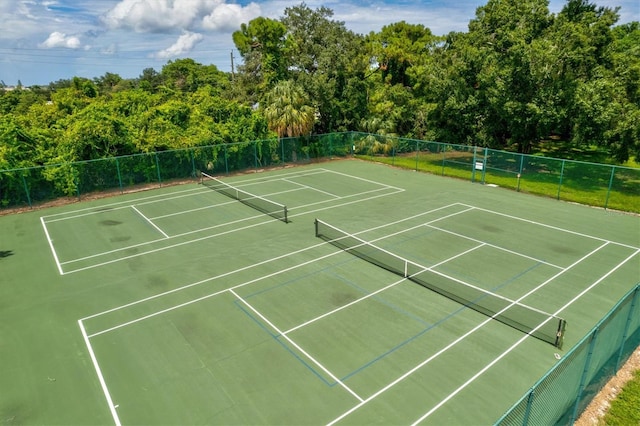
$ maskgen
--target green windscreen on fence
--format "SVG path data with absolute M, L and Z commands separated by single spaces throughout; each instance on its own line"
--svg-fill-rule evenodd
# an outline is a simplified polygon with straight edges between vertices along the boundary
M 640 344 L 640 283 L 625 295 L 604 318 L 515 404 L 494 424 L 498 425 L 521 426 L 543 424 L 572 425 L 596 394 L 618 370 Z
M 555 316 L 453 278 L 398 256 L 337 228 L 316 218 L 315 224 L 316 230 L 316 236 L 358 257 L 425 287 L 433 291 L 514 328 L 561 348 L 566 324 L 565 320 Z
M 464 179 L 477 183 L 494 185 L 519 191 L 607 208 L 636 212 L 640 211 L 640 169 L 537 156 L 478 147 L 355 132 L 337 132 L 337 133 L 237 142 L 144 153 L 100 159 L 5 170 L 0 170 L 0 209 L 34 205 L 64 197 L 82 197 L 92 193 L 116 190 L 122 192 L 133 187 L 161 186 L 168 182 L 196 179 L 203 172 L 212 175 L 230 174 L 250 170 L 257 171 L 289 164 L 304 164 L 320 159 L 329 159 L 351 156 L 386 163 L 405 168 Z
M 201 183 L 205 186 L 215 191 L 237 200 L 266 214 L 282 221 L 288 223 L 287 206 L 272 201 L 232 186 L 214 177 L 210 176 L 202 172 L 202 179 Z

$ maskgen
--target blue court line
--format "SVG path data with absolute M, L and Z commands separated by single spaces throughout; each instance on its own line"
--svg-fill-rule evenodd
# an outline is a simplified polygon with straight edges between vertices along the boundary
M 312 271 L 308 273 L 274 285 L 270 287 L 260 290 L 243 297 L 245 299 L 249 299 L 253 297 L 276 289 L 280 287 L 286 286 L 296 282 L 302 279 L 302 278 L 306 278 L 331 269 L 344 264 L 358 260 L 349 258 L 340 262 L 336 262 L 321 269 Z
M 330 387 L 336 386 L 337 382 L 329 381 L 324 377 L 312 366 L 303 358 L 289 347 L 287 344 L 279 339 L 280 334 L 276 334 L 272 332 L 266 326 L 263 322 L 254 317 L 251 312 L 246 309 L 237 298 L 234 302 L 239 309 L 241 310 L 250 318 L 262 329 L 270 336 L 281 346 L 288 352 L 291 354 L 318 378 Z
M 369 299 L 375 300 L 389 307 L 393 310 L 407 317 L 417 321 L 425 325 L 429 326 L 432 324 L 427 322 L 423 319 L 412 313 L 405 310 L 381 297 L 378 293 Z M 336 277 L 341 281 L 354 288 L 362 293 L 366 295 L 373 293 L 359 286 L 354 282 L 346 278 L 335 272 L 330 272 L 329 274 Z
M 433 324 L 430 324 L 418 317 L 376 295 L 373 298 L 405 316 L 428 326 L 419 332 L 403 341 L 340 378 L 343 382 L 354 376 L 413 341 L 423 336 L 424 334 L 447 321 L 467 309 L 472 309 L 465 305 L 461 306 Z M 240 304 L 239 300 L 235 300 L 234 303 L 286 350 L 290 353 L 309 370 L 324 383 L 330 387 L 336 386 L 337 382 L 328 380 L 310 364 L 303 358 L 289 347 L 286 343 L 280 339 L 282 335 L 271 332 L 267 327 Z M 491 289 L 492 291 L 502 289 L 532 270 L 544 264 L 542 262 L 538 262 Z M 335 276 L 350 286 L 365 294 L 371 293 L 334 272 L 329 273 Z M 302 278 L 299 277 L 273 287 L 252 294 L 246 298 L 260 294 L 281 286 L 290 284 Z M 325 271 L 331 269 L 337 265 L 334 264 L 320 270 Z M 342 264 L 357 260 L 355 259 L 349 259 L 339 263 Z M 318 273 L 317 271 L 303 276 L 309 276 Z M 484 296 L 476 300 L 483 298 L 488 296 Z
M 340 379 L 343 381 L 346 380 L 359 372 L 375 363 L 405 345 L 421 336 L 430 330 L 440 325 L 449 319 L 457 315 L 465 309 L 471 309 L 466 305 L 462 305 L 462 306 L 435 323 L 431 325 L 412 337 L 404 341 L 368 362 Z M 540 262 L 521 272 L 498 286 L 495 287 L 491 290 L 503 288 L 530 271 L 543 264 Z

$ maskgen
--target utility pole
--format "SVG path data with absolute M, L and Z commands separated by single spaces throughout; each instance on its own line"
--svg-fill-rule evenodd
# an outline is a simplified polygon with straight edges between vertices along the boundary
M 231 66 L 232 80 L 233 82 L 235 78 L 234 63 L 234 59 L 233 50 L 231 50 L 230 54 L 231 62 Z

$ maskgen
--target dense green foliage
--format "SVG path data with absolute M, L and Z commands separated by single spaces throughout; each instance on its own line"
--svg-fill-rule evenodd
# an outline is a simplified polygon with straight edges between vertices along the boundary
M 528 152 L 536 151 L 541 141 L 557 140 L 579 149 L 597 147 L 619 162 L 640 158 L 640 24 L 636 22 L 616 26 L 617 10 L 592 4 L 587 0 L 569 0 L 558 15 L 549 13 L 547 0 L 490 0 L 477 10 L 467 32 L 436 36 L 426 26 L 398 22 L 366 35 L 355 34 L 333 18 L 333 10 L 323 7 L 314 10 L 303 4 L 287 8 L 282 19 L 257 18 L 244 25 L 232 35 L 244 63 L 232 74 L 219 71 L 215 65 L 202 65 L 188 58 L 168 62 L 159 72 L 146 68 L 137 79 L 124 79 L 112 72 L 92 80 L 75 77 L 40 87 L 0 90 L 0 170 L 55 163 L 230 142 L 243 142 L 271 137 L 356 130 L 372 133 Z

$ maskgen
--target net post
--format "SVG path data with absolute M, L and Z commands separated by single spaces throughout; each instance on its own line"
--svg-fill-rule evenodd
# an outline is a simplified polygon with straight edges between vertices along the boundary
M 561 318 L 559 319 L 558 330 L 556 335 L 556 339 L 554 344 L 558 349 L 562 349 L 564 338 L 565 331 L 566 327 L 566 320 L 565 320 Z
M 288 224 L 289 223 L 288 216 L 288 210 L 286 206 L 286 204 L 283 208 L 284 212 L 284 222 Z
M 319 234 L 319 229 L 318 231 L 319 225 L 317 217 L 314 221 L 315 231 L 315 236 L 317 237 L 321 236 Z

